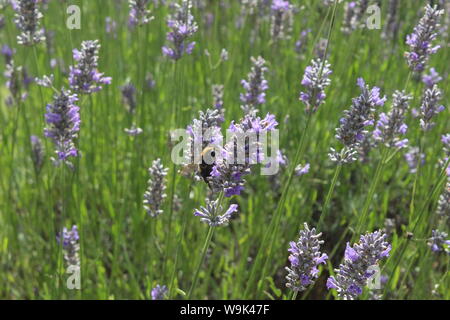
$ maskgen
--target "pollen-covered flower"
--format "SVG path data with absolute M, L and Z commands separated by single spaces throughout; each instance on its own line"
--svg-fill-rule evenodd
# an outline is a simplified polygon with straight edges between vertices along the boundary
M 156 217 L 163 213 L 163 211 L 161 208 L 163 200 L 166 198 L 165 189 L 166 189 L 165 180 L 165 176 L 167 175 L 168 169 L 163 166 L 160 158 L 153 161 L 152 165 L 148 170 L 150 177 L 148 181 L 148 187 L 144 195 L 144 201 L 143 199 L 144 208 L 148 214 L 152 217 Z
M 450 239 L 447 239 L 448 235 L 447 233 L 442 231 L 436 230 L 432 230 L 432 237 L 428 240 L 428 244 L 432 251 L 436 253 L 440 253 L 442 252 L 448 254 L 450 254 Z
M 424 95 L 422 99 L 422 104 L 420 108 L 419 116 L 420 120 L 420 125 L 423 131 L 427 131 L 431 130 L 436 124 L 432 121 L 434 117 L 446 108 L 440 104 L 442 97 L 441 91 L 436 84 L 432 88 L 426 89 Z
M 57 240 L 62 246 L 64 253 L 64 259 L 66 260 L 67 266 L 73 266 L 78 267 L 80 266 L 79 249 L 79 237 L 77 225 L 73 225 L 70 231 L 64 226 L 62 233 L 58 234 Z
M 206 223 L 211 226 L 222 226 L 228 224 L 229 221 L 233 214 L 233 213 L 237 212 L 238 206 L 237 204 L 231 204 L 229 208 L 224 212 L 223 207 L 219 203 L 219 199 L 213 200 L 206 199 L 206 207 L 201 206 L 200 209 L 195 209 L 194 216 L 201 217 L 201 221 Z
M 81 45 L 81 50 L 75 49 L 73 51 L 73 57 L 76 62 L 76 66 L 70 66 L 69 82 L 72 90 L 78 93 L 89 94 L 100 91 L 102 89 L 102 85 L 111 83 L 111 77 L 104 77 L 104 74 L 98 71 L 98 57 L 100 45 L 97 39 L 93 41 L 83 41 Z
M 38 7 L 38 0 L 17 0 L 12 3 L 14 8 L 16 12 L 14 21 L 20 33 L 17 37 L 18 43 L 27 46 L 36 44 L 45 41 L 45 34 L 43 29 L 39 25 L 39 20 L 43 17 Z
M 59 94 L 55 94 L 53 104 L 48 104 L 46 108 L 47 113 L 45 115 L 47 126 L 44 131 L 45 136 L 53 141 L 57 157 L 52 159 L 55 165 L 59 165 L 62 161 L 71 167 L 73 165 L 67 160 L 71 157 L 75 157 L 78 155 L 78 151 L 75 145 L 74 140 L 78 137 L 78 133 L 80 128 L 80 122 L 79 107 L 75 104 L 78 99 L 76 94 L 72 94 L 70 91 L 63 88 Z
M 437 6 L 431 7 L 428 3 L 425 8 L 425 13 L 415 28 L 413 33 L 407 36 L 406 44 L 410 47 L 410 51 L 405 53 L 405 56 L 410 69 L 417 72 L 422 72 L 425 68 L 427 62 L 430 56 L 435 53 L 440 49 L 439 45 L 433 47 L 433 41 L 437 38 L 439 25 L 440 16 L 444 14 L 444 10 L 439 10 Z
M 170 15 L 167 21 L 167 24 L 171 31 L 167 35 L 167 40 L 172 44 L 167 46 L 163 46 L 162 49 L 163 54 L 173 60 L 178 60 L 182 57 L 184 53 L 191 54 L 195 46 L 195 42 L 187 43 L 187 39 L 193 35 L 198 30 L 198 26 L 194 20 L 194 18 L 191 13 L 192 4 L 190 0 L 181 0 L 181 4 L 174 4 L 175 9 L 175 13 Z
M 265 92 L 268 88 L 268 83 L 263 74 L 267 71 L 266 62 L 262 57 L 255 58 L 251 56 L 252 67 L 247 80 L 241 80 L 241 84 L 246 92 L 240 94 L 240 100 L 244 103 L 241 107 L 246 114 L 256 114 L 259 106 L 265 103 L 265 98 L 266 94 Z
M 158 284 L 156 287 L 151 290 L 152 301 L 153 300 L 163 300 L 165 299 L 168 292 L 168 288 L 164 285 L 162 285 L 162 286 Z
M 303 291 L 317 279 L 319 274 L 318 266 L 325 263 L 328 258 L 326 254 L 320 252 L 320 247 L 324 242 L 323 240 L 319 240 L 322 234 L 321 233 L 317 233 L 315 228 L 309 229 L 307 223 L 304 223 L 304 229 L 300 231 L 300 235 L 297 242 L 290 242 L 290 248 L 287 250 L 291 253 L 289 257 L 290 267 L 286 267 L 288 274 L 286 277 L 287 281 L 286 286 L 295 291 Z
M 150 0 L 129 0 L 130 13 L 129 14 L 129 24 L 132 28 L 138 25 L 148 24 L 150 21 L 154 19 L 154 18 L 151 14 L 150 10 L 148 10 L 148 6 L 150 2 Z
M 324 103 L 326 98 L 325 89 L 327 87 L 331 84 L 330 75 L 332 74 L 331 65 L 325 60 L 317 59 L 311 61 L 311 65 L 306 68 L 301 84 L 306 88 L 305 92 L 300 92 L 300 99 L 306 106 L 306 112 L 316 112 L 320 105 Z
M 374 114 L 377 107 L 384 105 L 386 98 L 380 96 L 380 89 L 376 87 L 370 88 L 364 81 L 362 78 L 358 78 L 357 84 L 361 91 L 360 96 L 352 100 L 352 105 L 349 109 L 344 111 L 344 115 L 340 120 L 340 126 L 336 130 L 336 138 L 344 145 L 343 149 L 339 152 L 333 149 L 329 155 L 331 160 L 340 163 L 348 163 L 354 161 L 358 158 L 357 149 L 368 133 L 367 126 L 374 124 Z
M 353 300 L 363 293 L 363 288 L 367 285 L 367 281 L 374 273 L 381 259 L 388 257 L 391 249 L 391 245 L 385 241 L 387 235 L 382 231 L 377 231 L 361 236 L 360 241 L 351 247 L 348 242 L 345 252 L 344 262 L 340 265 L 339 269 L 335 269 L 335 276 L 328 277 L 327 284 L 328 289 L 336 289 L 340 298 L 347 300 Z
M 407 94 L 403 91 L 395 91 L 393 95 L 393 102 L 391 111 L 387 114 L 385 113 L 381 113 L 377 122 L 376 127 L 373 133 L 373 137 L 375 140 L 384 144 L 388 147 L 399 148 L 407 147 L 408 139 L 401 139 L 399 136 L 406 134 L 408 128 L 405 122 L 405 117 L 409 107 L 409 102 L 412 98 L 412 96 Z

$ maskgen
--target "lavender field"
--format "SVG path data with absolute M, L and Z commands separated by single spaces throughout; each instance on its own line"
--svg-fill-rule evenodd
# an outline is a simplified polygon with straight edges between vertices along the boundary
M 449 118 L 450 0 L 363 0 L 0 0 L 0 299 L 279 300 L 347 300 L 450 299 L 450 123 Z

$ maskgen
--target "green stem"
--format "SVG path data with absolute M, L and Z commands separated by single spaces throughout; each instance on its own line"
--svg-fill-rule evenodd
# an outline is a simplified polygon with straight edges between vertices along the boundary
M 335 171 L 330 188 L 329 188 L 323 208 L 319 220 L 317 227 L 318 230 L 321 230 L 321 227 L 329 210 L 329 206 L 335 187 L 342 168 L 342 164 L 338 164 L 336 167 Z

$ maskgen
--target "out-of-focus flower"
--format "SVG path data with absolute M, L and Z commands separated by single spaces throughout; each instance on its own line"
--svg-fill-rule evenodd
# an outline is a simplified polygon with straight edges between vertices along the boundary
M 45 154 L 42 142 L 40 138 L 34 135 L 33 134 L 30 138 L 32 153 L 31 155 L 34 167 L 38 174 L 41 170 L 44 162 L 44 158 Z
M 288 39 L 290 38 L 290 34 L 292 30 L 293 18 L 293 7 L 288 0 L 273 0 L 271 6 L 272 15 L 271 20 L 271 35 L 273 40 Z
M 409 169 L 410 173 L 414 173 L 413 174 L 417 172 L 417 168 L 419 164 L 419 162 L 422 166 L 425 162 L 425 154 L 421 153 L 418 147 L 411 147 L 405 155 L 405 159 L 409 167 Z
M 128 81 L 127 83 L 120 87 L 120 88 L 122 95 L 122 99 L 124 103 L 126 106 L 128 112 L 133 113 L 134 113 L 137 105 L 136 98 L 136 88 L 132 83 Z
M 428 244 L 432 251 L 436 253 L 440 253 L 442 252 L 448 254 L 450 254 L 450 239 L 446 239 L 449 235 L 445 232 L 437 230 L 432 230 L 432 235 L 428 241 Z
M 160 159 L 153 160 L 152 166 L 148 169 L 150 178 L 148 181 L 148 187 L 144 195 L 144 201 L 143 199 L 144 208 L 148 214 L 152 217 L 156 217 L 163 213 L 161 206 L 163 201 L 166 197 L 165 191 L 166 187 L 165 182 L 165 176 L 167 175 L 168 169 L 163 166 Z
M 444 79 L 436 72 L 435 68 L 431 68 L 429 74 L 423 74 L 422 76 L 422 80 L 424 84 L 425 84 L 427 88 L 432 88 L 441 81 Z
M 143 131 L 142 129 L 138 127 L 134 124 L 133 124 L 131 128 L 127 128 L 123 130 L 130 136 L 136 136 L 142 133 Z
M 154 19 L 154 18 L 151 14 L 150 10 L 147 9 L 148 6 L 150 2 L 150 0 L 129 0 L 130 13 L 129 14 L 129 26 L 134 27 L 138 25 L 148 24 L 150 21 Z
M 192 4 L 190 0 L 182 0 L 181 4 L 174 4 L 175 9 L 175 13 L 170 15 L 167 21 L 167 25 L 171 30 L 167 35 L 167 40 L 172 44 L 169 46 L 163 46 L 162 49 L 163 54 L 173 60 L 178 60 L 182 57 L 184 53 L 191 54 L 195 46 L 195 42 L 186 43 L 187 39 L 193 35 L 198 29 L 198 27 L 191 13 Z
M 415 28 L 413 33 L 407 36 L 406 43 L 410 48 L 410 52 L 405 52 L 405 56 L 409 67 L 416 72 L 422 72 L 425 68 L 427 62 L 430 56 L 435 53 L 440 49 L 440 45 L 433 46 L 433 41 L 437 38 L 439 25 L 440 16 L 445 12 L 443 10 L 439 10 L 437 6 L 431 7 L 428 3 L 425 8 L 425 13 Z
M 162 286 L 158 284 L 156 287 L 151 290 L 152 301 L 153 300 L 163 300 L 165 299 L 168 292 L 168 288 L 164 285 Z
M 295 170 L 295 174 L 298 176 L 301 176 L 306 174 L 309 173 L 310 168 L 310 164 L 308 163 L 307 163 L 304 165 L 300 164 L 296 166 Z

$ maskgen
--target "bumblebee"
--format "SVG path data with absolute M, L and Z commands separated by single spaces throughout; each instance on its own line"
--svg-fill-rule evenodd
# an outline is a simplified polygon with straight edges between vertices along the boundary
M 211 176 L 211 173 L 215 163 L 209 163 L 205 161 L 205 157 L 211 158 L 212 160 L 216 156 L 215 152 L 215 148 L 211 146 L 206 146 L 201 153 L 201 157 L 202 161 L 201 164 L 195 165 L 197 164 L 189 164 L 184 166 L 181 171 L 181 175 L 188 176 L 194 172 L 198 174 L 203 180 L 211 189 L 210 183 L 208 178 Z

